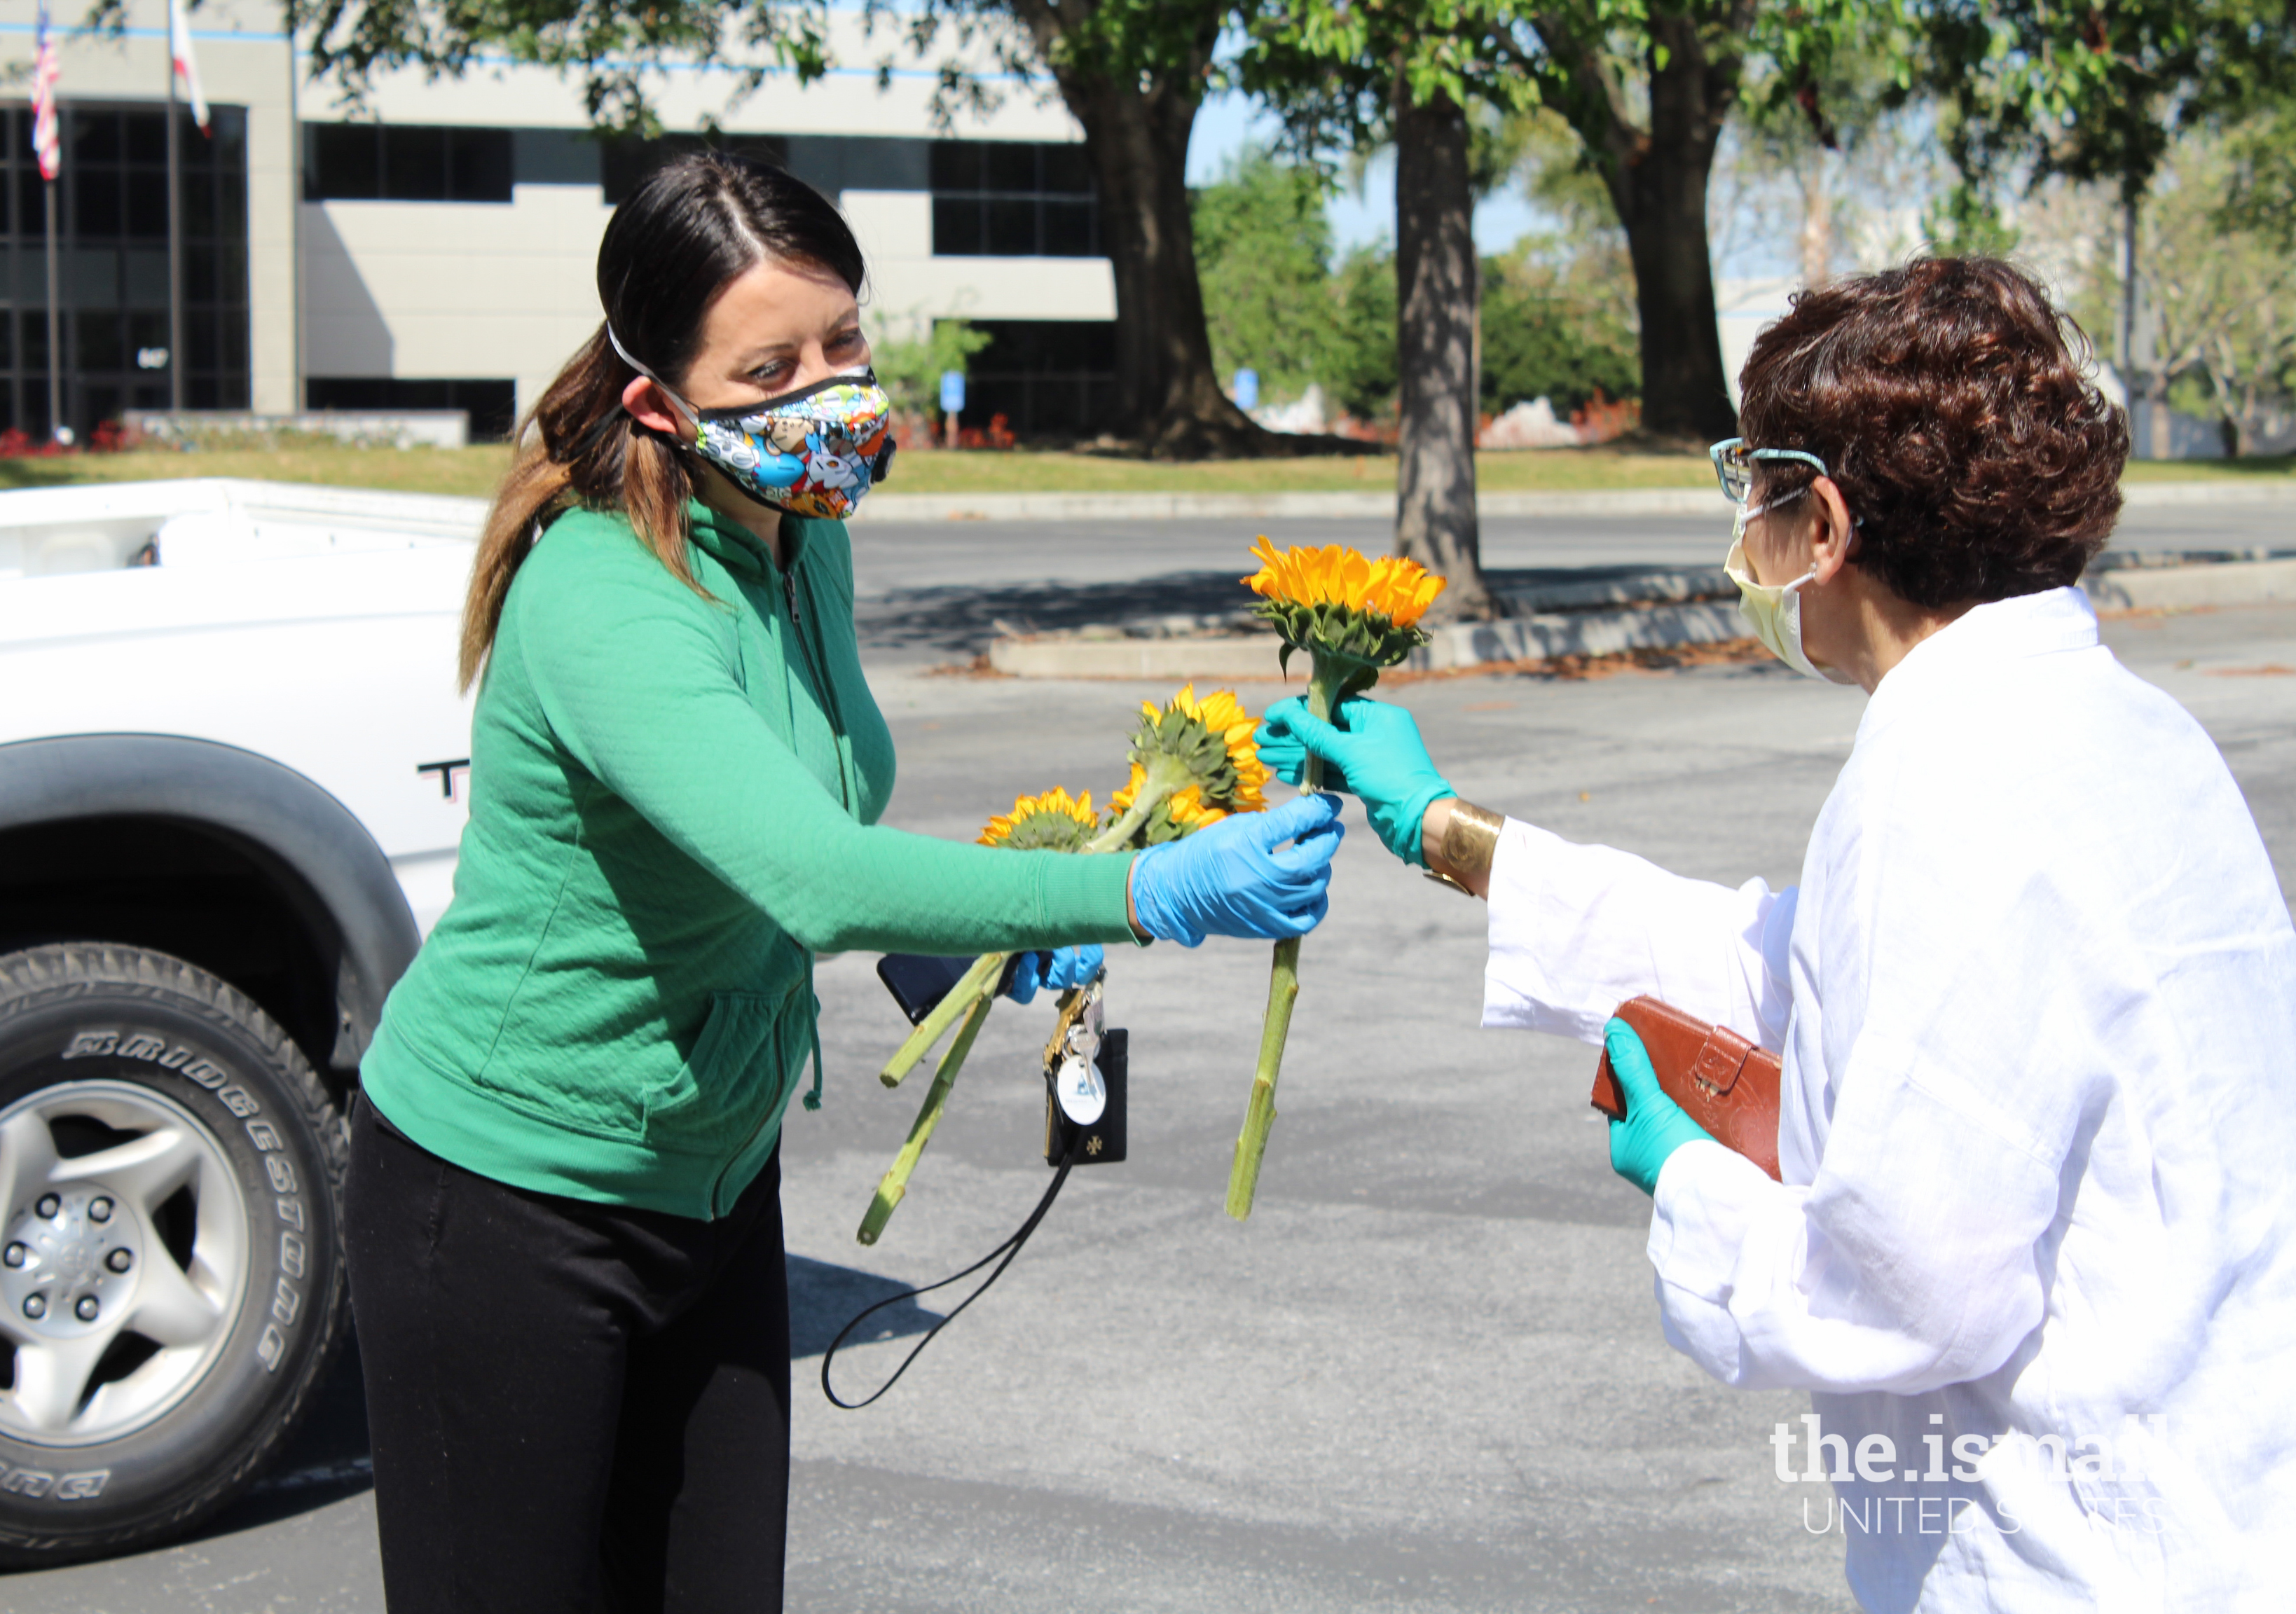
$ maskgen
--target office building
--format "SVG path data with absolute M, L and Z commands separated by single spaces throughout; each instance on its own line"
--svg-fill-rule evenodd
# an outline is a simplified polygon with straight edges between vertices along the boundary
M 179 365 L 187 406 L 208 410 L 468 408 L 477 431 L 500 433 L 598 324 L 594 250 L 612 207 L 683 135 L 645 144 L 591 135 L 578 84 L 542 70 L 483 57 L 460 79 L 427 83 L 415 72 L 381 78 L 363 109 L 346 108 L 332 85 L 313 86 L 275 6 L 213 0 L 193 13 L 195 49 L 212 119 L 208 135 L 181 125 L 184 324 L 180 355 L 168 336 L 165 144 L 168 76 L 164 4 L 133 0 L 119 37 L 63 32 L 60 93 L 63 155 L 58 193 L 63 418 L 81 433 L 127 409 L 166 408 Z M 730 147 L 783 166 L 836 200 L 853 224 L 872 267 L 865 318 L 878 340 L 912 337 L 935 317 L 972 319 L 993 339 L 973 363 L 967 419 L 1004 413 L 1022 433 L 1096 431 L 1111 401 L 1113 290 L 1092 184 L 1072 119 L 1032 87 L 1004 83 L 1000 107 L 937 131 L 931 115 L 935 60 L 901 54 L 885 88 L 874 66 L 898 41 L 865 36 L 857 11 L 833 13 L 839 70 L 808 86 L 778 76 L 737 105 L 734 70 L 690 68 L 648 78 L 665 129 L 697 131 L 717 119 Z M 1 239 L 0 427 L 46 434 L 46 284 L 43 201 L 26 101 L 0 99 Z M 0 0 L 0 53 L 29 65 L 35 47 L 32 0 Z

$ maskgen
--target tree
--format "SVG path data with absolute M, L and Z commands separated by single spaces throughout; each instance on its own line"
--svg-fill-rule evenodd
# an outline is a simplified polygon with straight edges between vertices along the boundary
M 1420 477 L 1409 436 L 1421 404 L 1430 442 L 1456 442 L 1463 413 L 1472 430 L 1472 365 L 1429 366 L 1429 357 L 1450 359 L 1462 316 L 1472 332 L 1472 253 L 1463 199 L 1466 109 L 1480 101 L 1514 113 L 1543 102 L 1565 117 L 1609 193 L 1634 266 L 1644 429 L 1661 437 L 1714 438 L 1735 429 L 1720 348 L 1707 223 L 1707 194 L 1717 144 L 1738 99 L 1746 59 L 1758 53 L 1793 83 L 1865 36 L 1871 0 L 1808 0 L 1788 8 L 1746 0 L 1255 0 L 1243 9 L 1240 79 L 1283 111 L 1302 150 L 1358 143 L 1384 125 L 1397 135 L 1405 444 L 1402 542 L 1424 530 L 1442 546 L 1418 558 L 1440 565 L 1466 552 L 1464 454 L 1447 446 Z M 1414 397 L 1416 377 L 1443 377 L 1436 394 Z M 1479 589 L 1459 599 L 1463 611 L 1488 609 Z M 1413 292 L 1433 293 L 1422 320 Z M 1414 514 L 1414 497 L 1438 520 Z
M 1048 78 L 1082 128 L 1099 193 L 1103 236 L 1115 279 L 1118 409 L 1125 431 L 1159 458 L 1292 453 L 1356 447 L 1338 441 L 1267 433 L 1229 400 L 1215 373 L 1197 263 L 1184 163 L 1201 99 L 1216 78 L 1215 51 L 1232 10 L 1231 0 L 917 0 L 901 10 L 912 43 L 922 46 L 939 28 L 951 27 L 960 39 L 985 39 L 1008 76 Z M 945 94 L 980 102 L 994 97 L 975 73 L 950 65 L 942 69 Z M 872 14 L 896 15 L 895 0 L 868 0 Z
M 2284 96 L 2296 60 L 2296 15 L 2279 0 L 2117 0 L 2110 5 L 2069 6 L 2046 0 L 1931 0 L 1914 10 L 1923 80 L 1948 109 L 1947 144 L 1968 189 L 1980 189 L 2017 169 L 2031 185 L 2055 176 L 2115 184 L 2122 209 L 2124 296 L 2117 350 L 2133 398 L 2140 389 L 2150 403 L 2155 455 L 2166 451 L 2168 371 L 2144 350 L 2138 304 L 2140 215 L 2153 178 L 2178 133 Z
M 1512 252 L 1483 259 L 1481 404 L 1494 414 L 1525 400 L 1545 396 L 1562 414 L 1578 407 L 1598 392 L 1614 398 L 1634 396 L 1639 379 L 1639 349 L 1632 327 L 1632 296 L 1620 296 L 1626 275 L 1606 280 L 1602 272 L 1609 253 L 1575 251 L 1549 236 L 1525 239 Z
M 728 64 L 740 68 L 731 104 L 737 104 L 778 70 L 809 83 L 830 70 L 829 0 L 656 0 L 639 5 L 622 0 L 504 0 L 484 6 L 429 4 L 423 0 L 286 0 L 289 28 L 302 43 L 313 78 L 332 79 L 353 104 L 361 104 L 376 71 L 413 67 L 431 78 L 461 77 L 482 53 L 503 53 L 515 61 L 549 68 L 579 78 L 588 115 L 602 131 L 648 135 L 660 132 L 644 77 L 673 62 Z M 124 16 L 126 0 L 97 0 L 97 13 Z
M 1612 398 L 1639 397 L 1640 359 L 1632 265 L 1607 188 L 1585 160 L 1577 135 L 1551 108 L 1512 119 L 1505 163 L 1492 163 L 1494 176 L 1512 179 L 1551 225 L 1482 262 L 1481 401 L 1492 414 L 1542 395 L 1566 413 L 1588 401 L 1597 389 Z
M 1502 0 L 1258 0 L 1245 8 L 1238 79 L 1280 111 L 1300 153 L 1312 157 L 1335 146 L 1360 151 L 1390 139 L 1396 150 L 1396 250 L 1399 450 L 1397 550 L 1451 579 L 1438 608 L 1447 618 L 1488 619 L 1500 609 L 1481 574 L 1474 481 L 1474 441 L 1478 420 L 1477 337 L 1480 275 L 1471 232 L 1477 176 L 1470 109 L 1480 103 L 1505 114 L 1535 106 L 1538 91 L 1525 65 L 1534 45 L 1521 8 Z
M 1759 11 L 1756 0 L 1693 0 L 1674 7 L 1579 0 L 1541 11 L 1537 26 L 1547 50 L 1541 78 L 1546 95 L 1577 131 L 1612 199 L 1634 265 L 1642 343 L 1644 425 L 1653 435 L 1708 439 L 1731 435 L 1735 420 L 1720 350 L 1717 305 L 1707 238 L 1707 192 L 1718 143 L 1734 107 Z
M 1346 411 L 1363 419 L 1382 414 L 1394 404 L 1399 383 L 1397 364 L 1397 286 L 1392 251 L 1383 247 L 1358 246 L 1343 258 L 1332 280 L 1330 310 L 1331 326 L 1322 376 L 1334 400 Z
M 1119 413 L 1127 428 L 1160 458 L 1273 451 L 1278 445 L 1228 398 L 1213 369 L 1185 179 L 1187 148 L 1227 10 L 1226 0 L 1004 0 L 1002 8 L 1021 24 L 1067 107 L 1083 128 L 1099 192 L 1103 230 L 1116 282 Z M 981 0 L 927 0 L 953 11 L 988 9 Z
M 1280 398 L 1298 396 L 1309 384 L 1324 379 L 1332 344 L 1332 232 L 1324 211 L 1325 185 L 1312 168 L 1282 162 L 1266 147 L 1252 145 L 1231 159 L 1219 180 L 1196 192 L 1193 200 L 1196 256 L 1217 374 L 1250 367 L 1260 375 L 1263 394 Z
M 2285 424 L 2296 397 L 2296 260 L 2280 233 L 2247 225 L 2226 201 L 2236 193 L 2237 152 L 2251 131 L 2243 128 L 2231 140 L 2204 132 L 2188 135 L 2169 152 L 2145 201 L 2138 259 L 2160 394 L 2219 418 L 2233 453 L 2252 453 L 2260 432 Z M 2118 292 L 2116 274 L 2106 289 Z
M 1885 4 L 1841 17 L 1837 37 L 1800 36 L 1798 54 L 1782 62 L 1759 54 L 1751 61 L 1734 131 L 1721 158 L 1760 195 L 1773 190 L 1763 179 L 1790 181 L 1800 279 L 1806 288 L 1824 287 L 1852 256 L 1851 240 L 1862 234 L 1873 260 L 1895 260 L 1914 242 L 1910 227 L 1885 245 L 1876 239 L 1882 217 L 1935 173 L 1931 121 L 1904 105 L 1903 32 Z
M 930 423 L 938 408 L 939 378 L 948 373 L 968 373 L 971 358 L 990 344 L 991 336 L 961 317 L 922 322 L 913 314 L 910 324 L 924 324 L 924 328 L 904 339 L 874 340 L 871 349 L 872 367 L 898 411 L 922 416 Z

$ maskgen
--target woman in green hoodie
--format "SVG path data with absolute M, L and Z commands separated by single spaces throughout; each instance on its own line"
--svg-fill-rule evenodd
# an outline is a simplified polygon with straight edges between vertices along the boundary
M 538 402 L 480 545 L 465 618 L 462 677 L 481 679 L 472 732 L 472 807 L 452 905 L 390 1002 L 363 1069 L 346 1191 L 351 1279 L 365 1364 L 386 1592 L 394 1610 L 779 1609 L 786 1506 L 790 1370 L 777 1147 L 783 1109 L 819 1056 L 811 961 L 828 950 L 1061 951 L 1029 970 L 1062 985 L 1090 971 L 1100 942 L 1300 935 L 1320 920 L 1338 832 L 1333 799 L 1313 795 L 1128 858 L 987 850 L 875 826 L 893 785 L 892 744 L 859 664 L 845 512 L 885 469 L 887 411 L 857 321 L 862 255 L 835 209 L 786 174 L 717 155 L 689 155 L 657 172 L 615 213 L 600 248 L 597 281 L 607 319 Z

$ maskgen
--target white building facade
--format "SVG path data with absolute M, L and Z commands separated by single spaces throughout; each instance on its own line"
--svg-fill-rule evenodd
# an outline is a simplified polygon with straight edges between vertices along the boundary
M 468 408 L 478 435 L 499 435 L 599 324 L 594 252 L 611 209 L 652 164 L 693 135 L 644 145 L 592 138 L 578 86 L 546 70 L 482 58 L 458 81 L 386 76 L 356 112 L 309 81 L 275 5 L 211 0 L 193 13 L 195 52 L 213 122 L 203 139 L 182 114 L 184 328 L 179 354 L 168 338 L 165 124 L 168 81 L 164 0 L 133 0 L 121 37 L 62 34 L 62 160 L 57 189 L 63 419 L 82 432 L 129 409 L 166 408 L 179 365 L 187 406 L 286 414 L 300 408 Z M 873 62 L 892 46 L 840 12 L 834 43 L 843 68 L 808 86 L 780 76 L 736 106 L 734 70 L 670 71 L 648 84 L 666 130 L 698 130 L 715 119 L 733 149 L 782 165 L 840 203 L 871 266 L 864 318 L 878 340 L 914 337 L 936 318 L 967 317 L 992 338 L 973 363 L 968 419 L 1003 413 L 1019 431 L 1096 430 L 1111 399 L 1113 287 L 1078 130 L 1062 107 L 1013 85 L 995 112 L 934 128 L 932 63 L 917 60 L 881 91 Z M 44 206 L 25 101 L 0 100 L 6 233 L 0 234 L 0 429 L 47 432 Z M 33 0 L 0 0 L 0 55 L 29 65 L 35 47 Z

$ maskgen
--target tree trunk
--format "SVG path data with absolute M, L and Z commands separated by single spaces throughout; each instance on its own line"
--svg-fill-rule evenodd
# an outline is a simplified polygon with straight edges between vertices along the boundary
M 1437 602 L 1444 618 L 1486 620 L 1496 614 L 1496 604 L 1480 571 L 1473 440 L 1478 413 L 1475 341 L 1479 279 L 1472 234 L 1472 201 L 1467 119 L 1460 105 L 1441 93 L 1425 105 L 1412 105 L 1407 87 L 1398 84 L 1395 122 L 1398 371 L 1400 384 L 1400 437 L 1396 545 L 1399 553 L 1449 578 L 1449 586 Z
M 1601 39 L 1579 37 L 1566 19 L 1541 17 L 1540 36 L 1582 86 L 1569 112 L 1603 173 L 1627 237 L 1636 274 L 1643 379 L 1643 427 L 1655 436 L 1707 440 L 1734 434 L 1736 416 L 1721 355 L 1706 215 L 1708 186 L 1717 144 L 1736 97 L 1742 66 L 1740 49 L 1752 24 L 1755 0 L 1736 0 L 1704 20 L 1677 12 L 1651 16 L 1647 129 L 1636 123 L 1637 111 L 1603 60 Z
M 2164 461 L 2174 458 L 2172 415 L 2168 396 L 2169 376 L 2159 371 L 2151 371 L 2144 376 L 2143 391 L 2145 407 L 2146 452 L 2138 457 Z
M 1082 127 L 1099 193 L 1101 235 L 1115 283 L 1118 432 L 1139 441 L 1156 457 L 1181 459 L 1298 451 L 1250 420 L 1222 390 L 1214 370 L 1193 247 L 1192 220 L 1185 177 L 1186 150 L 1224 11 L 1196 0 L 1198 61 L 1136 78 L 1101 70 L 1057 47 L 1082 18 L 1076 6 L 1021 0 L 1012 6 L 1051 70 L 1065 104 Z
M 1825 154 L 1823 148 L 1814 144 L 1807 158 L 1800 176 L 1804 207 L 1799 242 L 1801 274 L 1804 288 L 1814 291 L 1822 289 L 1831 283 L 1834 245 L 1830 192 L 1825 169 Z

